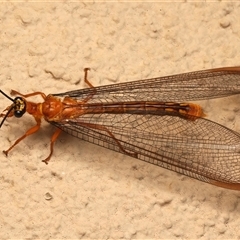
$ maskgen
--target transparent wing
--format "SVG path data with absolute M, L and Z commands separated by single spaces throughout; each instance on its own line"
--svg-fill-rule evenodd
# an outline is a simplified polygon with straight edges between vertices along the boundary
M 230 67 L 228 68 L 223 68 L 200 71 L 181 74 L 176 75 L 129 82 L 84 89 L 57 94 L 52 94 L 55 96 L 68 96 L 75 99 L 82 100 L 92 95 L 91 99 L 89 99 L 88 103 L 99 102 L 110 102 L 143 101 L 157 101 L 168 102 L 191 101 L 209 99 L 228 96 L 240 93 L 240 67 Z
M 165 115 L 166 116 L 152 115 L 110 114 L 89 114 L 83 115 L 76 119 L 72 119 L 62 122 L 50 122 L 64 131 L 76 137 L 121 153 L 134 156 L 139 159 L 153 164 L 197 179 L 202 181 L 219 185 L 218 183 L 226 184 L 228 188 L 240 188 L 240 135 L 233 131 L 221 125 L 206 119 L 199 118 L 194 121 L 184 119 L 177 116 Z M 124 151 L 118 147 L 120 143 Z M 110 136 L 109 131 L 114 137 Z M 98 126 L 104 126 L 104 128 Z

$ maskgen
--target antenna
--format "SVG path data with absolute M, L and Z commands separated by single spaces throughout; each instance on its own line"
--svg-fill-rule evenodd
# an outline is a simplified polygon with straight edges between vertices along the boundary
M 1 127 L 8 116 L 14 107 L 16 105 L 13 104 L 8 111 L 4 116 L 2 122 L 0 124 L 0 129 Z M 6 94 L 1 90 L 0 89 L 0 93 L 1 93 L 7 98 L 13 102 L 14 102 L 14 99 L 13 99 Z
M 14 102 L 14 99 L 13 99 L 6 94 L 1 90 L 0 89 L 0 93 L 1 93 L 7 98 L 13 102 Z

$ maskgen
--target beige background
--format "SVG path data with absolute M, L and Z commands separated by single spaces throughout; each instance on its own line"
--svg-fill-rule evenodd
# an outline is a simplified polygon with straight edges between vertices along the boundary
M 240 192 L 221 189 L 177 174 L 117 153 L 90 144 L 62 133 L 55 147 L 55 152 L 48 167 L 40 161 L 49 153 L 49 139 L 55 128 L 44 122 L 41 131 L 20 143 L 7 157 L 0 155 L 0 186 L 1 190 L 0 205 L 0 238 L 57 238 L 61 239 L 78 238 L 133 238 L 172 239 L 176 238 L 193 239 L 235 239 L 240 238 Z M 8 93 L 12 88 L 24 93 L 39 91 L 46 93 L 56 93 L 83 87 L 83 67 L 91 67 L 90 79 L 95 86 L 166 75 L 209 68 L 240 65 L 240 4 L 236 2 L 203 3 L 91 3 L 2 3 L 0 9 L 0 75 L 1 89 Z M 203 105 L 210 118 L 239 131 L 239 97 L 207 102 Z M 35 122 L 27 115 L 22 118 L 7 120 L 0 131 L 0 149 L 5 150 Z M 0 95 L 0 111 L 10 104 L 9 100 Z

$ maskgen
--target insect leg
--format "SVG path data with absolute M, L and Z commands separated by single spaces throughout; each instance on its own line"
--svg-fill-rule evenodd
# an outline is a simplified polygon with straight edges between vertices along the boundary
M 25 138 L 32 134 L 33 134 L 39 130 L 41 123 L 41 119 L 36 119 L 37 124 L 33 127 L 28 130 L 23 136 L 16 140 L 14 144 L 7 150 L 3 151 L 3 153 L 7 156 L 10 150 L 14 148 L 17 144 Z
M 8 111 L 12 108 L 13 109 L 12 105 L 10 106 L 8 106 L 5 110 L 4 108 L 3 112 Z M 14 113 L 12 110 L 8 115 L 7 117 L 11 117 L 15 114 Z M 2 113 L 1 112 L 0 117 L 5 117 L 6 114 Z
M 93 88 L 93 93 L 92 93 L 82 101 L 85 103 L 87 102 L 96 94 L 96 90 L 95 88 L 90 82 L 87 78 L 87 74 L 90 69 L 91 68 L 84 68 L 84 73 L 85 71 L 84 77 L 84 81 L 92 90 Z
M 50 149 L 50 153 L 48 157 L 45 159 L 41 161 L 44 162 L 46 164 L 48 164 L 48 162 L 50 159 L 53 153 L 53 147 L 55 142 L 59 136 L 62 131 L 61 129 L 57 128 L 55 132 L 54 133 L 51 138 Z
M 121 151 L 127 155 L 129 155 L 133 157 L 137 158 L 137 153 L 135 152 L 129 152 L 123 148 L 123 147 L 119 141 L 115 137 L 106 127 L 101 125 L 88 123 L 79 122 L 79 126 L 80 125 L 88 127 L 95 129 L 96 129 L 107 132 L 112 139 L 116 142 L 118 146 L 121 150 Z
M 85 72 L 84 77 L 84 82 L 91 88 L 95 88 L 90 82 L 87 78 L 87 72 L 90 71 L 90 68 L 84 68 L 84 74 Z
M 46 95 L 44 93 L 40 92 L 34 92 L 29 94 L 25 94 L 25 95 L 18 92 L 19 91 L 11 90 L 10 94 L 13 95 L 18 95 L 23 97 L 26 98 L 38 95 L 42 95 L 40 96 L 45 100 L 46 99 Z

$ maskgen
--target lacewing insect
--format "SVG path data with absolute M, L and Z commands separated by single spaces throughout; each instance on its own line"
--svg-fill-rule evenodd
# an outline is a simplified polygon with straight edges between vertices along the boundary
M 57 127 L 51 139 L 49 156 L 42 162 L 48 163 L 53 153 L 53 146 L 60 133 L 64 131 L 76 137 L 104 147 L 139 159 L 208 183 L 231 189 L 240 190 L 240 135 L 236 132 L 210 120 L 204 118 L 204 112 L 200 106 L 190 101 L 210 99 L 240 94 L 240 67 L 227 67 L 200 71 L 136 81 L 97 87 L 93 87 L 86 77 L 89 69 L 85 69 L 85 75 L 84 79 L 90 88 L 55 94 L 46 95 L 41 92 L 35 92 L 25 95 L 13 90 L 11 91 L 11 95 L 19 95 L 13 99 L 0 90 L 3 95 L 14 103 L 5 109 L 6 113 L 0 115 L 3 119 L 0 126 L 2 126 L 6 118 L 14 116 L 20 118 L 26 112 L 33 116 L 37 124 L 31 128 L 7 150 L 3 151 L 6 155 L 23 139 L 39 130 L 42 118 Z M 43 103 L 28 102 L 28 98 L 39 95 L 43 98 Z

